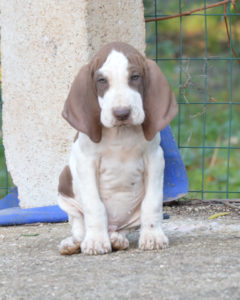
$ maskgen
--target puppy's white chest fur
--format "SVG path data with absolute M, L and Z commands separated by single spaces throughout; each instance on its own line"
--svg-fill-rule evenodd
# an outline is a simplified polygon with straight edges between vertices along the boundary
M 109 225 L 119 229 L 123 228 L 132 223 L 135 225 L 139 224 L 140 210 L 140 205 L 143 199 L 145 193 L 144 180 L 144 148 L 147 146 L 142 134 L 141 129 L 137 128 L 132 129 L 118 128 L 114 128 L 109 133 L 109 129 L 104 131 L 103 140 L 107 145 L 100 156 L 98 171 L 98 184 L 100 196 L 105 205 L 108 216 Z M 126 136 L 125 130 L 131 131 Z

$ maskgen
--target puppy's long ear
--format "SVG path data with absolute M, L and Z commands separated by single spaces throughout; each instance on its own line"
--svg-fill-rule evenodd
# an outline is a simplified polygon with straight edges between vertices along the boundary
M 75 129 L 88 135 L 91 140 L 96 143 L 101 140 L 101 132 L 102 130 L 100 122 L 100 108 L 98 103 L 97 96 L 93 80 L 91 74 L 91 69 L 89 65 L 86 65 L 81 68 L 72 85 L 67 99 L 65 103 L 62 115 Z
M 177 113 L 178 109 L 177 103 L 175 97 L 173 93 L 170 89 L 169 85 L 165 77 L 158 66 L 154 61 L 147 59 L 145 86 L 144 100 L 143 102 L 145 113 L 145 120 L 143 124 L 143 129 L 146 140 L 152 140 L 157 133 L 159 131 L 169 124 L 174 117 Z

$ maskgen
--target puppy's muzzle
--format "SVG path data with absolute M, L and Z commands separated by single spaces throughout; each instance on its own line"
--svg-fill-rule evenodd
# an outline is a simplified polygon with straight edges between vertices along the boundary
M 120 107 L 113 109 L 113 114 L 115 118 L 119 121 L 124 121 L 128 120 L 131 114 L 131 109 L 127 107 Z

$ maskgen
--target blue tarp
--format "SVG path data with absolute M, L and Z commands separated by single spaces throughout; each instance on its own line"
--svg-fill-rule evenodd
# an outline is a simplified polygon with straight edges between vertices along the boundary
M 161 143 L 164 153 L 165 161 L 164 184 L 164 202 L 168 202 L 183 197 L 188 191 L 188 180 L 186 171 L 174 138 L 169 125 L 166 128 L 161 131 Z M 0 225 L 16 225 L 29 223 L 46 222 L 60 222 L 67 221 L 68 217 L 66 213 L 60 209 L 58 205 L 23 209 L 19 207 L 17 188 L 14 188 L 6 197 L 0 200 Z

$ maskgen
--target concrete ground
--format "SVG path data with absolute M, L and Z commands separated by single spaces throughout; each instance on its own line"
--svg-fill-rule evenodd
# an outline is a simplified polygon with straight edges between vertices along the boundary
M 101 256 L 85 256 L 81 254 L 70 256 L 61 256 L 58 252 L 58 243 L 69 234 L 70 228 L 68 224 L 41 224 L 12 227 L 0 227 L 0 299 L 103 299 L 235 299 L 240 299 L 240 217 L 235 211 L 224 217 L 211 220 L 207 219 L 212 213 L 227 211 L 223 205 L 199 205 L 188 207 L 165 207 L 164 211 L 170 213 L 170 219 L 164 221 L 164 228 L 170 240 L 169 248 L 158 252 L 154 251 L 143 252 L 137 249 L 137 232 L 130 233 L 131 246 L 129 250 Z

